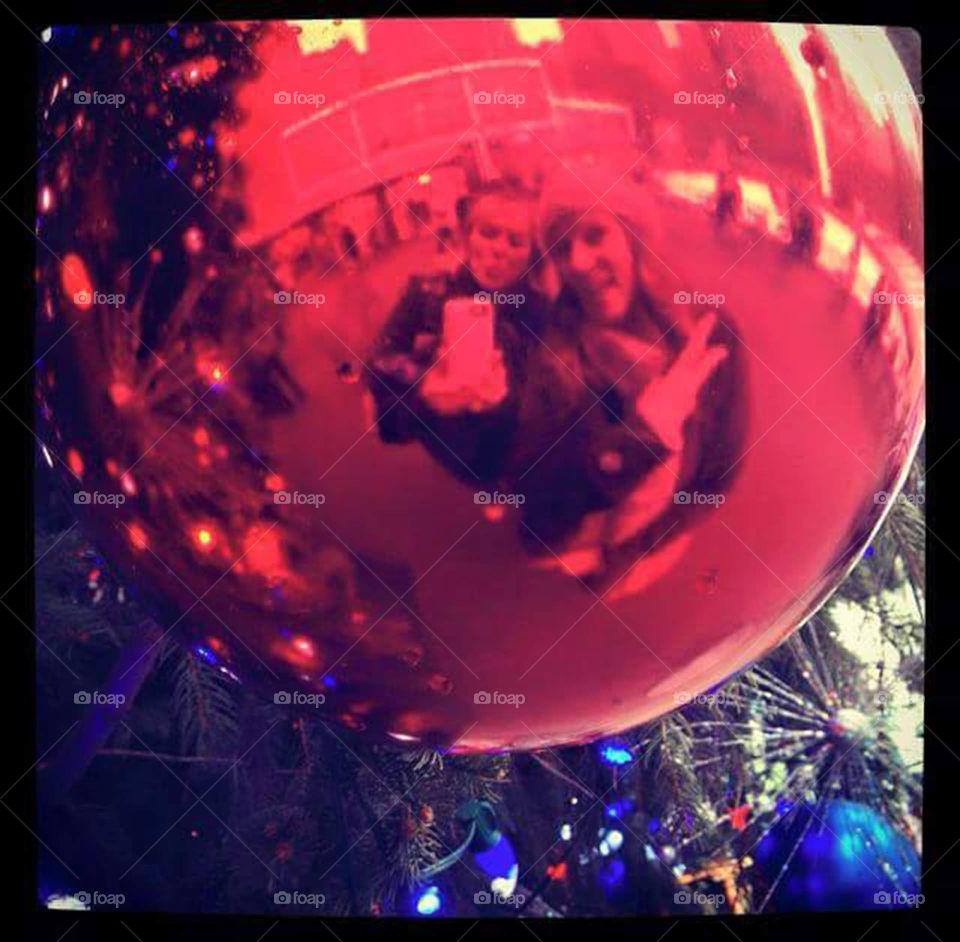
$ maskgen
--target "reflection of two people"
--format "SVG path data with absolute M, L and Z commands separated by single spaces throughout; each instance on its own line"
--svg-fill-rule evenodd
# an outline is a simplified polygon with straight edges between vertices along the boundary
M 652 215 L 640 186 L 628 179 L 611 188 L 589 167 L 550 180 L 540 198 L 537 226 L 533 195 L 501 184 L 472 196 L 464 220 L 465 264 L 454 275 L 412 279 L 409 290 L 388 319 L 375 354 L 373 387 L 384 441 L 419 441 L 449 470 L 478 489 L 525 494 L 519 534 L 537 563 L 586 578 L 616 573 L 639 557 L 645 557 L 622 581 L 618 592 L 635 591 L 671 564 L 687 544 L 680 522 L 700 508 L 674 502 L 681 489 L 717 493 L 729 482 L 723 477 L 737 459 L 744 412 L 738 350 L 732 330 L 709 311 L 687 325 L 671 324 L 650 300 L 640 277 Z M 533 285 L 545 270 L 534 243 L 537 230 L 562 287 L 553 303 Z

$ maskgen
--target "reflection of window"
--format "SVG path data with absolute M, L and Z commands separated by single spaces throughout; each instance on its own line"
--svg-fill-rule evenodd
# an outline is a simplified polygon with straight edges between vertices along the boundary
M 851 257 L 856 241 L 854 233 L 850 228 L 833 215 L 823 212 L 823 224 L 821 234 L 820 252 L 817 259 L 817 264 L 823 269 L 841 274 L 845 274 L 851 266 Z
M 784 214 L 780 212 L 768 184 L 763 181 L 740 178 L 738 182 L 741 196 L 741 210 L 744 222 L 757 228 L 786 242 L 790 239 L 789 225 Z

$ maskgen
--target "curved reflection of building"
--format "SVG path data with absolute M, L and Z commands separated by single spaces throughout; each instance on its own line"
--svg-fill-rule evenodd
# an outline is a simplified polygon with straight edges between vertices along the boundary
M 543 65 L 536 59 L 495 59 L 412 74 L 361 91 L 283 129 L 279 165 L 285 168 L 293 205 L 285 218 L 275 217 L 272 232 L 253 232 L 254 242 L 272 238 L 297 219 L 310 230 L 316 265 L 360 265 L 389 245 L 425 237 L 435 239 L 441 248 L 456 242 L 458 201 L 473 184 L 505 175 L 535 189 L 540 183 L 543 165 L 593 141 L 603 141 L 603 150 L 629 150 L 636 138 L 632 112 L 628 106 L 598 100 L 556 96 L 551 91 Z

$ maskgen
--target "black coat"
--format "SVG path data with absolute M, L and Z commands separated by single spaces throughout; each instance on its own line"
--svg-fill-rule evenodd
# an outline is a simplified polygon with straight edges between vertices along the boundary
M 586 513 L 612 510 L 668 456 L 669 451 L 635 410 L 636 398 L 649 380 L 669 368 L 685 341 L 677 329 L 655 313 L 641 295 L 622 328 L 607 329 L 585 324 L 575 298 L 565 292 L 543 336 L 546 343 L 531 351 L 507 487 L 524 495 L 522 536 L 532 554 L 563 553 L 565 542 L 576 533 Z M 709 342 L 726 346 L 729 354 L 700 391 L 696 411 L 685 425 L 683 452 L 675 491 L 721 493 L 733 480 L 732 468 L 743 447 L 746 415 L 744 351 L 728 318 L 721 312 Z M 683 532 L 682 524 L 705 509 L 704 505 L 672 504 L 659 517 L 620 547 L 605 547 L 608 563 L 635 558 L 669 533 L 671 538 Z M 646 343 L 651 349 L 637 362 Z
M 524 282 L 506 289 L 502 293 L 524 296 L 519 306 L 494 304 L 494 340 L 503 353 L 509 388 L 503 401 L 493 408 L 479 413 L 441 414 L 432 409 L 419 392 L 419 381 L 435 360 L 443 328 L 443 312 L 445 301 L 460 297 L 472 297 L 483 289 L 464 266 L 452 275 L 445 273 L 411 278 L 406 291 L 389 316 L 373 351 L 371 390 L 377 406 L 379 434 L 386 443 L 421 442 L 431 455 L 460 479 L 481 489 L 495 488 L 507 463 L 517 426 L 518 396 L 525 383 L 528 355 L 547 316 L 547 301 Z

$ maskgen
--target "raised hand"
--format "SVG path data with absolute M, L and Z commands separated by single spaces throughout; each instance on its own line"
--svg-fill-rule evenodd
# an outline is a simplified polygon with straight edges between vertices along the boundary
M 691 332 L 686 345 L 665 374 L 650 381 L 636 400 L 636 410 L 658 436 L 665 446 L 674 451 L 681 450 L 683 442 L 683 426 L 695 409 L 699 392 L 718 366 L 729 354 L 728 348 L 720 344 L 709 345 L 709 337 L 716 325 L 717 315 L 711 312 L 698 321 Z

